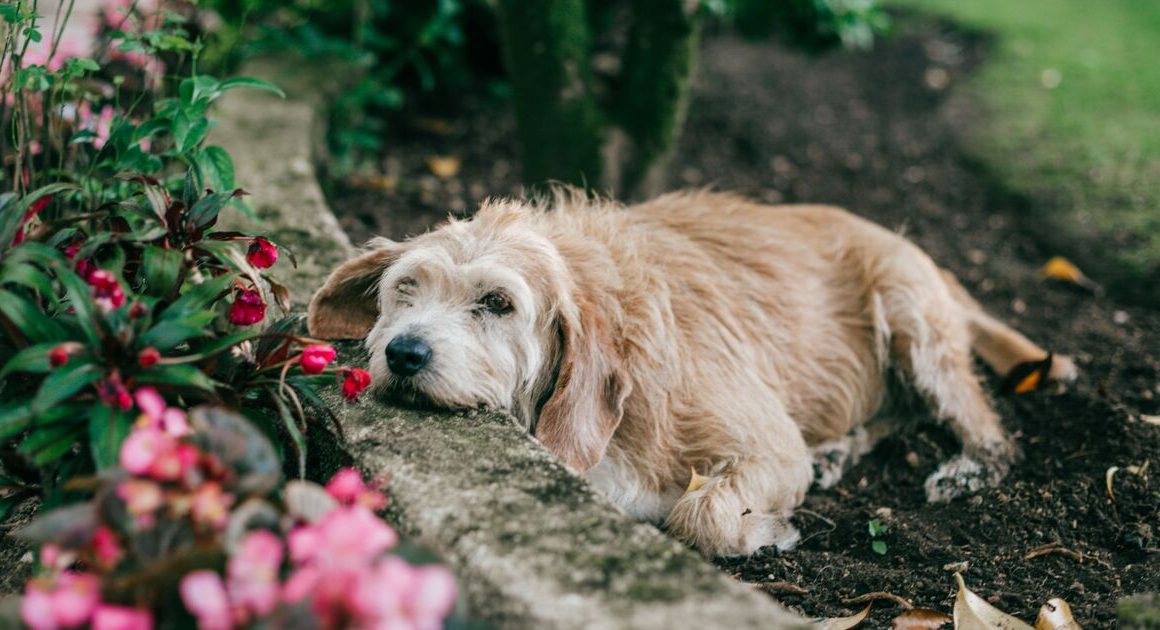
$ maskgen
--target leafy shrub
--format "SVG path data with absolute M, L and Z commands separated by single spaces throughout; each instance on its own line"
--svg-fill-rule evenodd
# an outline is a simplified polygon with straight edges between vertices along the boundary
M 40 495 L 51 509 L 24 531 L 24 539 L 40 546 L 38 575 L 28 584 L 21 609 L 28 627 L 152 628 L 155 614 L 167 624 L 223 628 L 292 619 L 327 628 L 387 619 L 437 625 L 454 597 L 454 583 L 444 570 L 419 568 L 383 554 L 397 536 L 373 514 L 386 501 L 353 471 L 344 472 L 327 491 L 302 481 L 282 486 L 282 445 L 287 443 L 302 474 L 307 420 L 330 414 L 316 390 L 338 384 L 352 401 L 370 384 L 366 371 L 335 366 L 335 348 L 301 336 L 297 317 L 289 314 L 289 293 L 268 271 L 293 254 L 262 235 L 216 229 L 220 213 L 243 208 L 228 154 L 206 142 L 213 102 L 231 89 L 250 88 L 280 93 L 274 85 L 248 78 L 217 79 L 196 70 L 200 47 L 185 7 L 111 1 L 90 49 L 69 42 L 62 27 L 45 38 L 36 12 L 23 2 L 0 7 L 5 26 L 0 56 L 0 142 L 6 143 L 0 204 L 0 358 L 0 518 L 25 498 Z M 353 593 L 384 590 L 392 602 L 319 597 L 327 589 L 300 590 L 313 584 L 343 584 Z M 357 561 L 335 562 L 332 552 L 361 541 Z

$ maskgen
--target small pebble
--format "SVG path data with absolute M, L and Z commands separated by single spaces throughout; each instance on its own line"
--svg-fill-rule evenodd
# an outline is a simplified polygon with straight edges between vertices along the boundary
M 905 459 L 906 463 L 912 467 L 916 468 L 921 464 L 920 458 L 916 452 L 911 451 L 906 454 Z
M 1121 325 L 1126 324 L 1130 319 L 1130 315 L 1125 311 L 1120 310 L 1116 310 L 1113 315 L 1113 320 L 1115 324 Z
M 968 253 L 968 258 L 973 264 L 977 265 L 981 265 L 987 260 L 987 256 L 985 252 L 981 250 L 977 249 L 971 249 Z
M 1017 298 L 1012 301 L 1011 307 L 1014 312 L 1018 314 L 1022 314 L 1026 312 L 1027 309 L 1027 305 L 1025 301 L 1019 298 Z
M 950 75 L 944 68 L 933 67 L 926 70 L 924 74 L 924 82 L 929 89 L 939 91 L 944 89 L 950 84 Z
M 969 561 L 960 561 L 945 564 L 942 568 L 946 571 L 951 572 L 957 572 L 961 573 L 967 571 L 969 567 Z

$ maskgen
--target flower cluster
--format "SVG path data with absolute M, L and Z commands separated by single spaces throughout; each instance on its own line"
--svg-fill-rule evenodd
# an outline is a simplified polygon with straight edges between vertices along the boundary
M 453 608 L 457 591 L 454 577 L 442 566 L 416 566 L 388 553 L 398 542 L 397 533 L 374 514 L 386 506 L 388 498 L 353 469 L 341 469 L 323 488 L 301 480 L 284 490 L 280 509 L 265 497 L 276 485 L 264 483 L 256 495 L 239 468 L 254 462 L 230 459 L 228 451 L 247 438 L 219 421 L 208 421 L 206 412 L 194 412 L 197 427 L 215 425 L 225 439 L 204 441 L 184 411 L 168 406 L 155 390 L 141 389 L 134 396 L 140 416 L 120 451 L 122 473 L 111 476 L 112 491 L 98 494 L 90 510 L 65 508 L 41 517 L 55 527 L 28 526 L 32 531 L 68 532 L 62 540 L 43 543 L 40 554 L 42 573 L 28 582 L 21 604 L 21 620 L 33 630 L 88 627 L 94 630 L 151 630 L 154 618 L 170 618 L 179 611 L 165 610 L 166 595 L 144 600 L 118 592 L 114 584 L 129 582 L 143 564 L 140 545 L 123 543 L 135 537 L 168 531 L 169 554 L 198 550 L 214 558 L 214 548 L 225 552 L 223 562 L 180 575 L 174 584 L 183 606 L 201 630 L 221 630 L 282 623 L 296 627 L 345 628 L 438 628 Z M 259 439 L 246 450 L 250 456 L 273 447 Z
M 203 630 L 229 630 L 273 614 L 279 606 L 297 608 L 326 628 L 376 628 L 383 627 L 438 628 L 453 606 L 456 595 L 455 580 L 445 568 L 434 566 L 414 566 L 397 557 L 384 554 L 397 543 L 397 533 L 372 514 L 372 509 L 385 505 L 385 496 L 365 486 L 360 475 L 350 468 L 337 474 L 326 487 L 336 502 L 322 513 L 313 516 L 314 522 L 300 522 L 291 528 L 284 540 L 267 529 L 248 533 L 227 563 L 225 579 L 213 571 L 193 572 L 181 580 L 181 598 Z M 288 578 L 280 579 L 284 560 L 288 560 Z

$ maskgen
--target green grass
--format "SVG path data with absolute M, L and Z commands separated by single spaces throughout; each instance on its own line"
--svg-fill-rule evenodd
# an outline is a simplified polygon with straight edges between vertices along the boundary
M 965 131 L 966 147 L 1010 188 L 1034 199 L 1040 232 L 1059 253 L 1075 259 L 1115 288 L 1160 303 L 1160 290 L 1140 291 L 1139 283 L 1160 280 L 1160 1 L 1143 0 L 888 0 L 888 4 L 948 17 L 969 28 L 993 35 L 994 44 L 981 70 L 961 89 L 982 114 L 981 121 Z M 1053 89 L 1044 84 L 1044 73 L 1056 73 L 1061 79 Z

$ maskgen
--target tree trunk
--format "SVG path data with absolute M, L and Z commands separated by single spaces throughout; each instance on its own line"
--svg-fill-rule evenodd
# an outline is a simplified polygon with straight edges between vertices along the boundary
M 587 187 L 600 185 L 604 167 L 601 151 L 604 133 L 602 117 L 593 98 L 589 56 L 591 39 L 583 0 L 500 0 L 498 4 L 506 59 L 513 89 L 524 180 L 531 185 L 541 185 L 551 180 Z
M 629 141 L 622 159 L 620 186 L 626 195 L 636 192 L 648 197 L 660 192 L 663 177 L 672 149 L 683 125 L 699 41 L 699 23 L 695 3 L 684 0 L 633 0 L 633 22 L 625 55 L 616 110 L 617 120 Z

